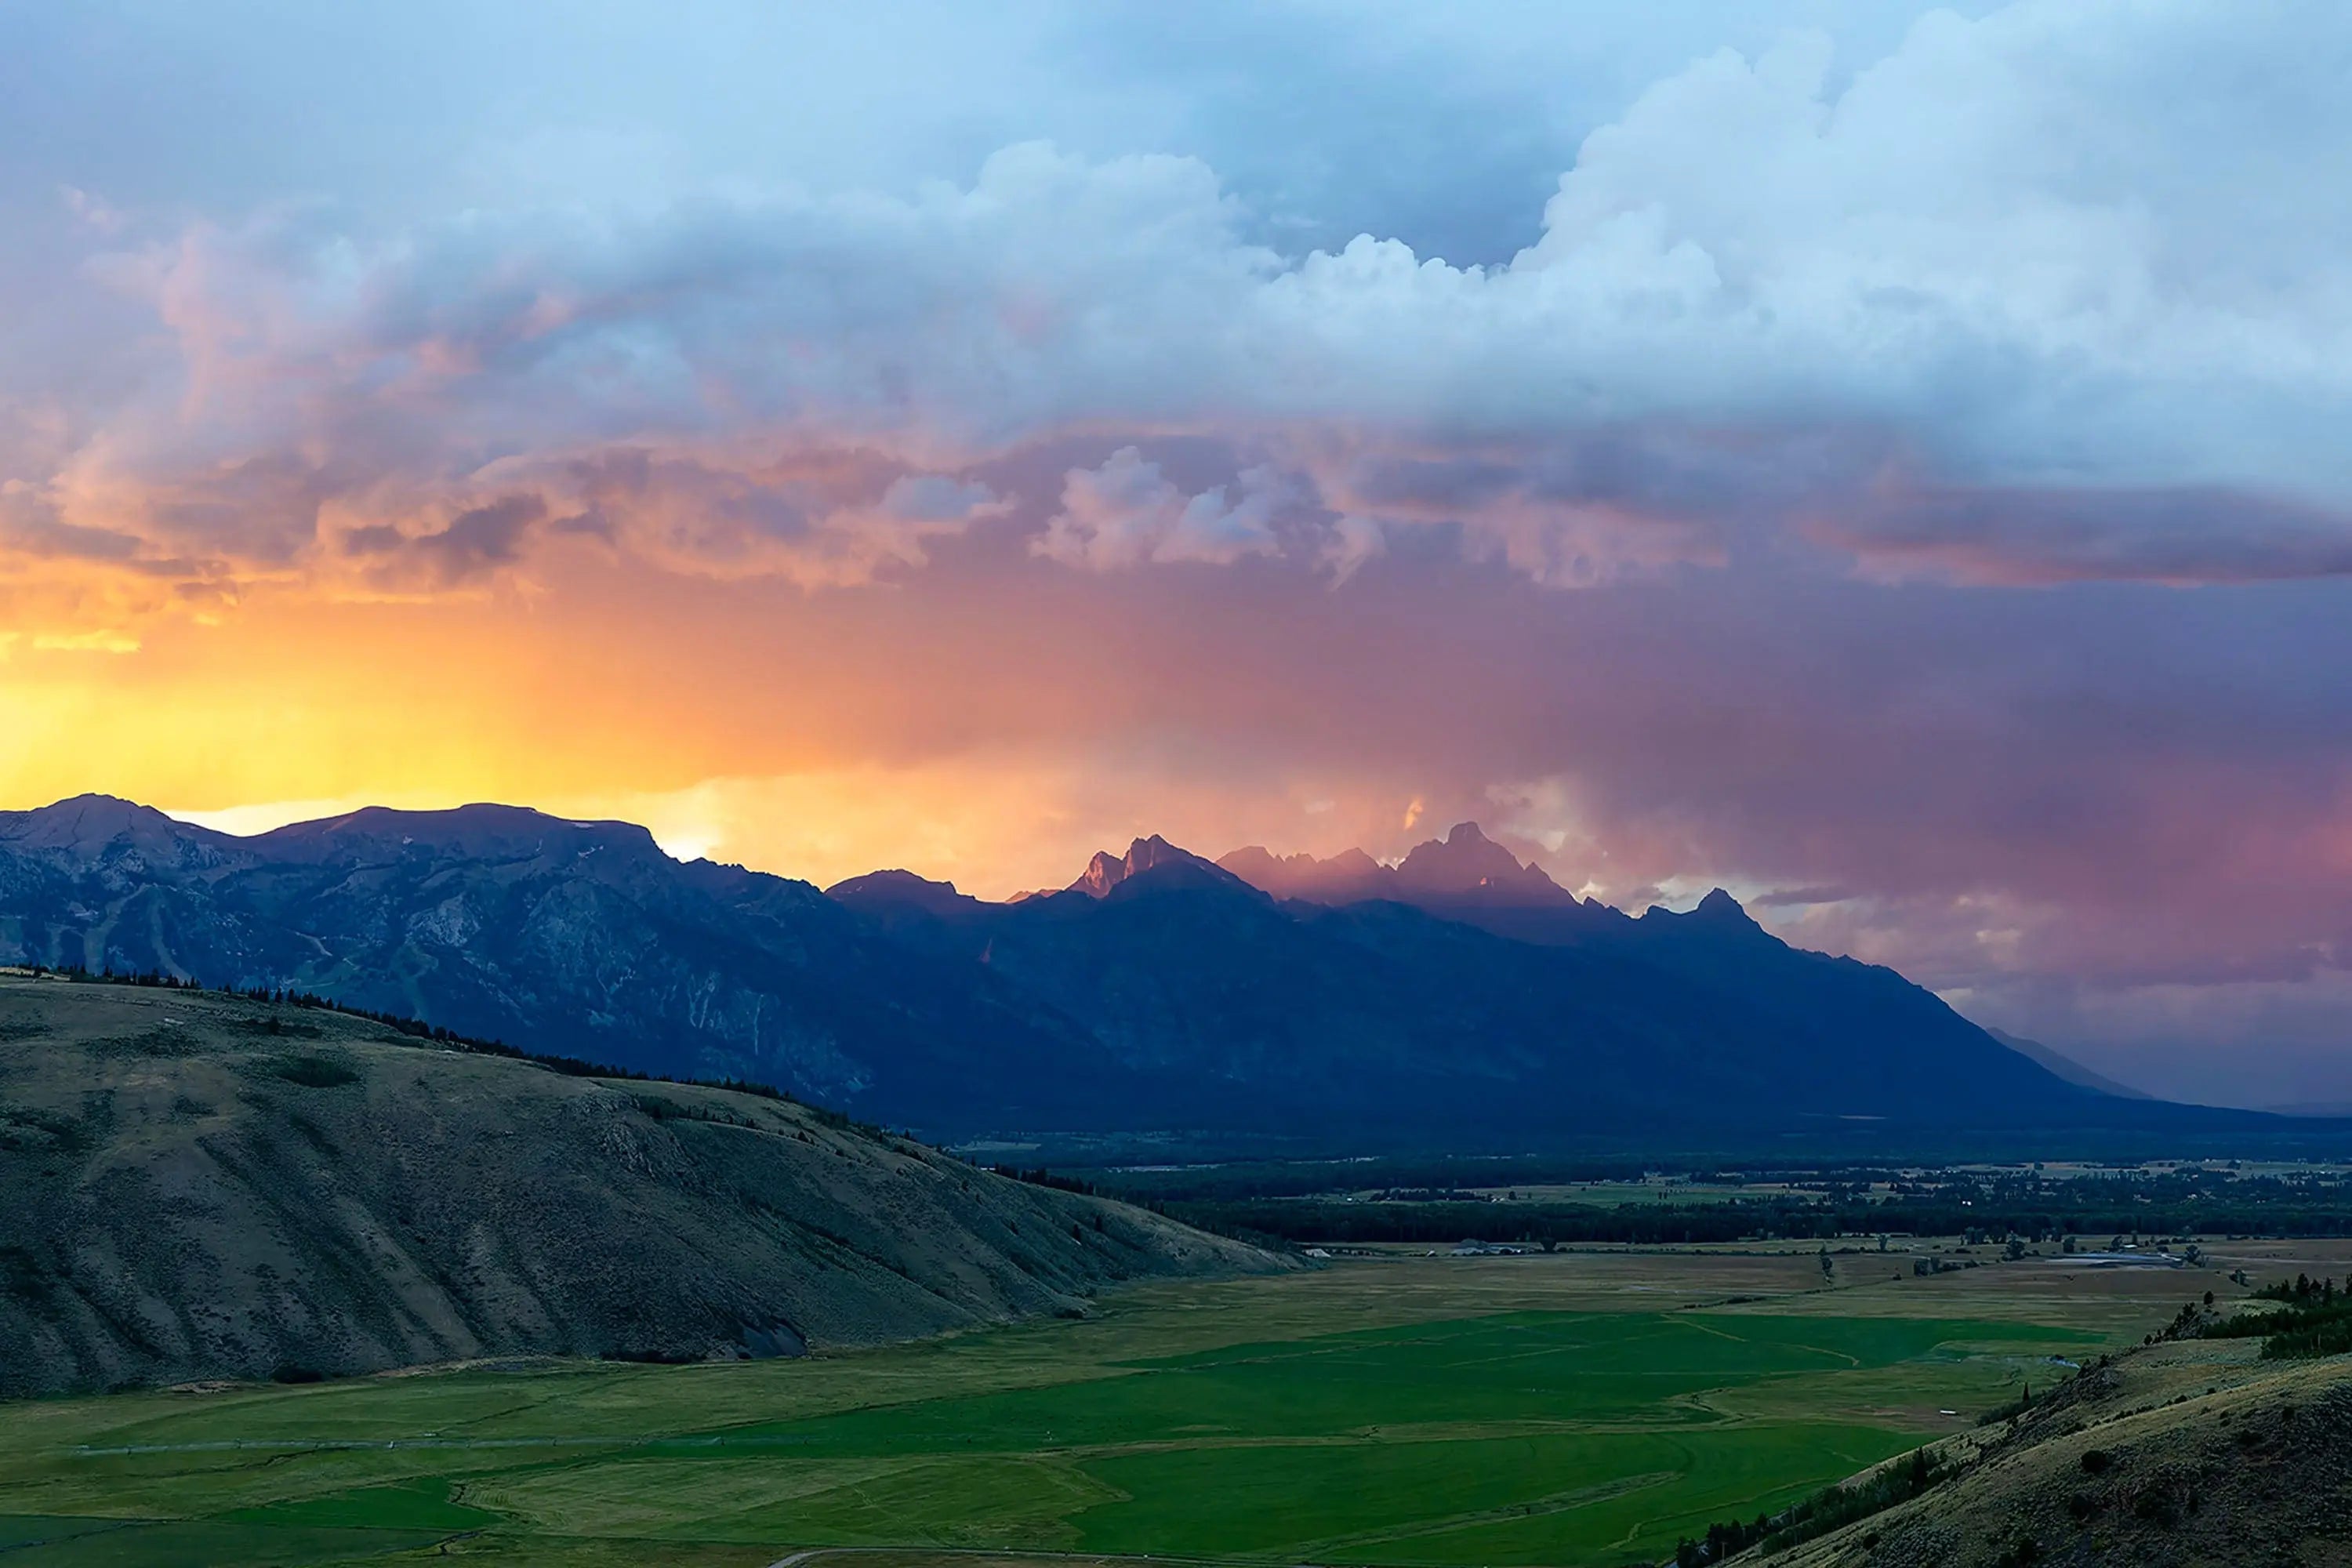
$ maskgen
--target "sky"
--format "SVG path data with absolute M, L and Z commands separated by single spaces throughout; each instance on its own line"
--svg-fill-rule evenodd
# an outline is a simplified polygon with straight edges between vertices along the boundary
M 1866 3 L 969 5 L 0 4 L 0 807 L 101 789 L 241 830 L 348 807 L 495 799 L 646 822 L 666 847 L 814 879 L 900 865 L 990 897 L 1069 880 L 1092 851 L 1155 831 L 1196 849 L 1397 853 L 1470 818 L 1577 889 L 1635 909 L 1727 887 L 1790 941 L 1895 965 L 1961 1008 L 2149 1090 L 2232 1104 L 2352 1101 L 2352 11 L 2248 0 L 2033 0 L 1941 9 Z

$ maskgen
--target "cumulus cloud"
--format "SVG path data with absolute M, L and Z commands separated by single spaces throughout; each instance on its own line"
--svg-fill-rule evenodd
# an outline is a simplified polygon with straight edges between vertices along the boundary
M 1272 524 L 1286 493 L 1285 481 L 1274 469 L 1260 466 L 1243 470 L 1238 479 L 1239 498 L 1229 503 L 1223 485 L 1187 497 L 1134 447 L 1125 447 L 1097 468 L 1072 468 L 1066 473 L 1059 510 L 1032 543 L 1035 552 L 1072 565 L 1110 571 L 1152 563 L 1231 563 L 1249 555 L 1275 553 L 1280 547 Z
M 596 540 L 680 574 L 735 579 L 772 576 L 809 587 L 860 584 L 892 568 L 923 566 L 933 544 L 1004 513 L 1011 504 L 981 481 L 901 470 L 892 459 L 872 451 L 844 450 L 779 457 L 766 453 L 625 447 L 563 455 L 551 462 L 500 464 L 500 477 L 528 475 L 556 511 L 553 531 Z
M 2352 218 L 2306 195 L 2352 179 L 2352 116 L 2312 37 L 2352 25 L 2263 8 L 2025 0 L 1977 21 L 1930 14 L 1885 56 L 1843 75 L 1827 39 L 1801 35 L 1751 58 L 1718 51 L 1661 80 L 1587 140 L 1543 213 L 1540 238 L 1504 267 L 1456 267 L 1374 237 L 1289 260 L 1244 237 L 1246 216 L 1203 163 L 1160 154 L 1089 162 L 1036 143 L 1000 151 L 970 184 L 898 196 L 740 191 L 621 214 L 515 208 L 376 231 L 321 211 L 268 210 L 106 263 L 171 329 L 176 352 L 40 482 L 65 526 L 139 538 L 146 553 L 282 563 L 320 553 L 323 519 L 422 538 L 436 521 L 492 501 L 488 468 L 638 454 L 673 476 L 723 451 L 708 483 L 748 516 L 761 468 L 847 448 L 952 483 L 1022 447 L 1098 432 L 1094 472 L 1170 435 L 1263 436 L 1412 454 L 1346 485 L 1303 458 L 1289 472 L 1333 501 L 1287 537 L 1304 562 L 1360 560 L 1365 541 L 1437 521 L 1543 582 L 1573 586 L 1669 563 L 1720 563 L 1723 500 L 1658 510 L 1644 500 L 1719 479 L 1725 443 L 1761 442 L 1745 466 L 1768 492 L 1811 486 L 1806 454 L 1840 438 L 1899 449 L 1922 475 L 1916 495 L 1881 494 L 1867 530 L 1815 530 L 1818 541 L 1892 558 L 1971 512 L 2007 519 L 1941 555 L 1961 579 L 2043 575 L 2236 579 L 2336 570 L 2321 528 L 2241 527 L 2265 505 L 2336 516 L 2352 504 L 2352 458 L 2336 436 L 2352 401 Z M 1275 549 L 1258 481 L 1234 476 L 1239 499 L 1130 545 L 1125 525 L 1046 534 L 1038 552 L 1061 561 L 1230 560 Z M 890 545 L 816 552 L 818 581 L 920 554 L 872 513 Z M 1639 431 L 1654 469 L 1630 500 L 1621 472 L 1557 455 L 1594 450 Z M 743 548 L 763 527 L 714 535 L 718 566 L 809 559 Z M 2197 505 L 2151 509 L 2140 497 L 2175 491 Z M 2129 541 L 2158 534 L 2153 572 Z M 695 550 L 672 525 L 663 559 Z
M 1387 552 L 1386 531 L 1377 518 L 1342 512 L 1332 519 L 1318 563 L 1332 574 L 1335 584 L 1343 584 L 1366 563 Z
M 938 187 L 909 200 L 775 196 L 685 205 L 627 222 L 541 212 L 467 217 L 412 231 L 363 237 L 314 211 L 271 211 L 234 228 L 199 227 L 160 247 L 106 259 L 114 284 L 152 302 L 177 347 L 152 381 L 36 484 L 61 525 L 136 540 L 148 556 L 197 547 L 266 567 L 315 555 L 331 536 L 373 549 L 440 536 L 448 522 L 525 484 L 559 515 L 577 490 L 597 510 L 587 529 L 667 564 L 851 583 L 882 563 L 920 563 L 924 540 L 959 530 L 1001 504 L 953 470 L 1083 413 L 1095 375 L 1140 385 L 1146 354 L 1176 388 L 1203 384 L 1171 344 L 1214 338 L 1183 324 L 1213 318 L 1235 279 L 1268 270 L 1272 258 L 1232 242 L 1229 206 L 1206 169 L 1187 160 L 1139 156 L 1093 166 L 1034 146 L 992 157 L 971 189 Z M 1125 350 L 1078 320 L 1108 300 L 1150 321 Z M 496 550 L 470 552 L 467 565 L 502 563 Z

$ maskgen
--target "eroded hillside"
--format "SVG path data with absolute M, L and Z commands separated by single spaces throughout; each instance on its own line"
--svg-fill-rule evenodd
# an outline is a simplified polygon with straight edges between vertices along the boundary
M 906 1140 L 873 1135 L 793 1102 L 715 1089 L 569 1076 L 527 1061 L 461 1051 L 341 1014 L 198 993 L 0 974 L 0 1394 L 199 1379 L 334 1374 L 508 1353 L 692 1359 L 873 1343 L 1024 1314 L 1075 1310 L 1102 1287 L 1143 1277 L 1280 1268 L 1277 1259 L 1129 1207 L 1006 1180 Z
M 2162 1342 L 2091 1368 L 2013 1420 L 1938 1447 L 1955 1473 L 1914 1500 L 1783 1553 L 1749 1551 L 1736 1562 L 1770 1562 L 1777 1568 L 2023 1568 L 2033 1565 L 2201 1568 L 2212 1564 L 2352 1564 L 2352 1357 L 2263 1362 L 2254 1339 Z

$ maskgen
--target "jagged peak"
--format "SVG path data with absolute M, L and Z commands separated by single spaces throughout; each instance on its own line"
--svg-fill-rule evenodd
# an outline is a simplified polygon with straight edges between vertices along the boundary
M 1087 867 L 1067 889 L 1098 899 L 1105 897 L 1127 876 L 1127 868 L 1121 860 L 1113 858 L 1108 851 L 1098 851 L 1090 858 Z
M 1739 901 L 1725 889 L 1717 886 L 1709 891 L 1692 910 L 1691 914 L 1719 921 L 1735 921 L 1748 924 L 1754 923 Z
M 1126 856 L 1125 863 L 1129 876 L 1171 864 L 1192 864 L 1213 866 L 1207 858 L 1171 844 L 1163 837 L 1156 834 L 1145 838 L 1139 838 L 1132 842 Z
M 1351 848 L 1324 860 L 1307 854 L 1280 857 L 1256 845 L 1231 853 L 1217 862 L 1221 868 L 1276 896 L 1339 904 L 1375 899 L 1393 899 L 1410 903 L 1428 900 L 1447 908 L 1465 901 L 1506 906 L 1573 905 L 1581 902 L 1537 866 L 1521 862 L 1509 849 L 1488 837 L 1475 820 L 1455 823 L 1443 837 L 1422 841 L 1397 866 L 1386 866 L 1360 848 Z
M 1727 889 L 1717 886 L 1688 911 L 1677 911 L 1662 905 L 1652 905 L 1641 918 L 1662 922 L 1685 922 L 1705 928 L 1730 931 L 1762 931 L 1762 928 Z
M 1475 822 L 1455 824 L 1444 838 L 1426 841 L 1415 847 L 1395 870 L 1395 882 L 1406 891 L 1430 896 L 1516 897 L 1541 902 L 1573 901 L 1573 896 L 1562 889 L 1539 867 L 1522 863 L 1511 851 L 1486 836 Z
M 1202 879 L 1248 887 L 1245 879 L 1155 834 L 1132 840 L 1124 857 L 1115 858 L 1108 850 L 1096 853 L 1087 869 L 1067 889 L 1102 900 L 1143 874 L 1181 868 L 1200 874 Z

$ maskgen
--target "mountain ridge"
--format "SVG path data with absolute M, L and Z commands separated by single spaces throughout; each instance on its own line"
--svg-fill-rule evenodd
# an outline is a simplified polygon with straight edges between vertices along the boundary
M 1153 887 L 1241 885 L 1242 879 L 1206 858 L 1176 847 L 1159 835 L 1135 838 L 1123 857 L 1114 858 L 1108 850 L 1096 853 L 1082 874 L 1064 890 L 1098 900 L 1109 898 L 1149 877 Z
M 2000 1028 L 1988 1026 L 1987 1033 L 2002 1044 L 2033 1060 L 2066 1080 L 2105 1095 L 2132 1100 L 2148 1100 L 2158 1098 L 2095 1070 L 2069 1056 L 2041 1042 L 2020 1037 Z
M 758 1080 L 876 1120 L 954 1136 L 1004 1132 L 1308 1141 L 1326 1146 L 1531 1146 L 1570 1136 L 1728 1138 L 1811 1127 L 2155 1125 L 2190 1113 L 2156 1101 L 2131 1108 L 2053 1076 L 1890 971 L 1787 947 L 1719 890 L 1684 914 L 1653 908 L 1639 918 L 1570 894 L 1465 823 L 1389 868 L 1381 897 L 1332 903 L 1283 895 L 1153 835 L 1095 858 L 1072 889 L 995 905 L 904 871 L 869 873 L 831 888 L 663 853 L 642 828 L 484 805 L 445 813 L 358 812 L 243 838 L 182 825 L 143 808 L 83 800 L 0 816 L 0 960 L 157 971 L 235 985 L 291 986 L 531 1048 L 672 1076 Z
M 1418 899 L 1477 897 L 1494 900 L 1546 904 L 1578 903 L 1578 900 L 1537 866 L 1520 863 L 1508 850 L 1487 837 L 1474 820 L 1455 824 L 1444 837 L 1418 843 L 1393 867 L 1379 861 L 1357 847 L 1323 860 L 1304 853 L 1280 858 L 1261 846 L 1249 846 L 1218 858 L 1216 865 L 1274 895 L 1338 904 L 1385 898 L 1413 903 Z

